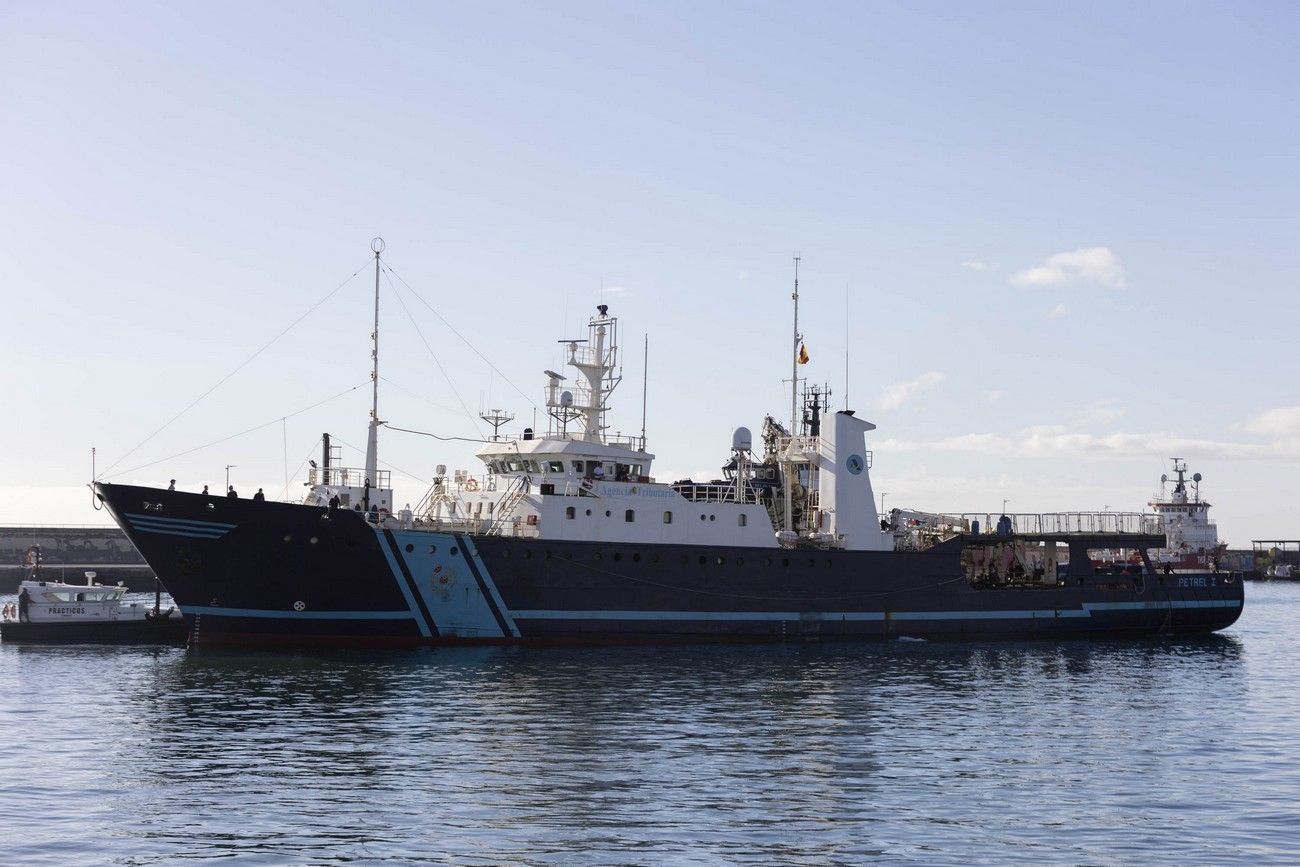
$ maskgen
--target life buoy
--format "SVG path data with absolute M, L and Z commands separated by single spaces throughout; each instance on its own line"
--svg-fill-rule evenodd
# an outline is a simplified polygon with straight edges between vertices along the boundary
M 465 489 L 469 491 L 477 491 L 479 488 L 479 484 L 475 478 L 469 478 L 465 483 Z

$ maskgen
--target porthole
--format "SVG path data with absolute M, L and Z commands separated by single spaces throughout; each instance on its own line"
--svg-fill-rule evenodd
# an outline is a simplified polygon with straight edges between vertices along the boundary
M 309 538 L 309 543 L 313 545 L 318 544 L 319 541 L 318 537 L 313 536 Z
M 715 521 L 716 519 L 716 515 L 709 515 L 709 521 Z
M 544 558 L 549 560 L 553 558 L 553 553 L 550 549 L 546 549 L 544 553 Z
M 405 551 L 409 553 L 413 552 L 414 548 L 413 544 L 408 543 L 405 547 Z M 315 537 L 312 540 L 313 544 L 315 541 Z
M 633 553 L 632 558 L 633 562 L 640 562 L 641 556 L 639 553 Z
M 827 558 L 824 562 L 825 568 L 832 568 L 833 562 L 831 559 Z
M 449 551 L 450 555 L 454 556 L 458 554 L 458 549 L 456 546 L 452 546 Z
M 790 564 L 790 562 L 788 558 L 783 558 L 781 562 L 783 567 L 788 568 Z
M 816 564 L 814 558 L 810 558 L 806 561 L 809 568 L 814 568 Z
M 745 561 L 743 557 L 738 557 L 734 560 L 737 566 L 743 566 Z
M 707 562 L 707 557 L 701 554 L 698 558 L 699 565 L 705 565 Z
M 525 559 L 531 559 L 533 556 L 533 552 L 530 550 L 525 550 L 524 555 Z
M 594 555 L 593 559 L 596 561 L 602 561 L 603 557 L 602 553 L 598 551 Z
M 572 560 L 573 556 L 572 551 L 565 551 L 563 557 L 567 560 Z
M 591 516 L 592 514 L 592 510 L 588 508 L 585 511 L 586 516 Z
M 282 538 L 285 543 L 288 543 L 292 542 L 292 536 L 290 535 L 286 535 Z
M 504 550 L 500 553 L 503 559 L 509 559 L 510 555 L 510 550 Z
M 427 553 L 431 555 L 437 552 L 437 545 L 430 545 Z
M 706 520 L 706 516 L 703 514 L 700 515 L 700 520 L 702 521 Z
M 723 557 L 720 556 L 716 558 L 716 564 L 720 566 L 723 565 L 725 561 Z
M 612 513 L 610 510 L 606 510 L 605 513 L 605 517 L 611 517 Z
M 616 562 L 620 562 L 622 558 L 622 554 L 617 552 L 613 554 L 613 560 Z
M 687 555 L 683 554 L 680 558 L 681 565 L 685 565 L 688 563 L 689 559 Z

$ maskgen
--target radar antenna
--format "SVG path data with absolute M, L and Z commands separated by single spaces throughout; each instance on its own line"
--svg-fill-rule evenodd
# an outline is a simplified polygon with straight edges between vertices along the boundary
M 479 414 L 479 417 L 488 423 L 493 426 L 493 433 L 490 439 L 495 442 L 501 440 L 499 433 L 500 427 L 510 422 L 515 418 L 514 414 L 504 410 L 498 409 L 491 409 Z

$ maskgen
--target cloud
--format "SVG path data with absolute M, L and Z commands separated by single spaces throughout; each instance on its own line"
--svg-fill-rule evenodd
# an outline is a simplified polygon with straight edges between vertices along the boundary
M 877 403 L 879 408 L 887 410 L 898 408 L 917 394 L 935 385 L 944 380 L 944 374 L 937 371 L 929 371 L 912 380 L 897 383 L 887 387 Z
M 1070 309 L 1063 303 L 1058 303 L 1048 314 L 1048 318 L 1057 319 L 1068 315 Z
M 1113 399 L 1105 398 L 1089 404 L 1077 417 L 1078 421 L 1082 423 L 1088 423 L 1092 422 L 1104 424 L 1108 424 L 1117 420 L 1126 414 L 1126 410 L 1116 405 Z
M 737 273 L 737 280 L 742 281 L 748 280 L 750 276 L 750 272 L 747 270 L 743 270 Z
M 1289 436 L 1300 436 L 1300 406 L 1274 408 L 1263 412 L 1237 427 L 1252 433 L 1282 437 Z
M 991 403 L 999 401 L 1004 395 L 1004 391 L 996 389 L 986 392 L 985 397 Z
M 602 296 L 627 296 L 633 294 L 630 288 L 620 285 L 608 286 L 598 289 L 594 294 Z
M 971 259 L 961 262 L 962 267 L 972 271 L 983 272 L 996 270 L 996 265 L 979 260 Z
M 1013 285 L 1048 287 L 1088 284 L 1093 284 L 1112 289 L 1124 288 L 1126 284 L 1124 269 L 1117 256 L 1108 247 L 1090 247 L 1054 254 L 1036 265 L 1018 272 L 1010 278 Z
M 964 452 L 984 455 L 1046 457 L 1145 457 L 1163 459 L 1172 454 L 1196 458 L 1216 459 L 1300 461 L 1300 441 L 1277 441 L 1269 443 L 1250 443 L 1193 438 L 1165 432 L 1117 433 L 1102 435 L 1069 431 L 1061 426 L 1040 426 L 1023 429 L 1012 434 L 972 433 L 926 441 L 885 440 L 872 447 L 881 451 L 914 452 L 933 451 Z

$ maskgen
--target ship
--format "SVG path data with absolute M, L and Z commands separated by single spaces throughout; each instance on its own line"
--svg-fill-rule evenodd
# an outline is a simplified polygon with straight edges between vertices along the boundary
M 371 406 L 364 467 L 343 467 L 326 436 L 302 503 L 263 502 L 92 480 L 93 492 L 157 574 L 187 620 L 192 645 L 398 647 L 453 644 L 533 644 L 922 639 L 1046 639 L 1205 634 L 1231 626 L 1243 609 L 1242 581 L 1234 574 L 1165 575 L 1148 556 L 1168 541 L 1137 521 L 1067 515 L 974 516 L 876 510 L 868 436 L 876 427 L 851 409 L 831 410 L 826 389 L 811 388 L 799 371 L 809 357 L 798 327 L 798 261 L 795 266 L 789 419 L 765 416 L 757 439 L 743 426 L 718 452 L 718 478 L 658 480 L 643 421 L 639 437 L 612 431 L 611 396 L 623 378 L 619 320 L 602 304 L 589 319 L 584 336 L 562 339 L 565 372 L 545 370 L 546 430 L 505 430 L 509 413 L 493 414 L 493 434 L 476 451 L 477 472 L 440 466 L 418 506 L 395 509 L 391 479 L 378 460 L 379 416 L 379 278 L 383 245 L 376 240 Z M 1138 552 L 1138 563 L 1118 574 L 1093 568 L 1091 553 L 1120 547 Z
M 1216 524 L 1208 516 L 1209 502 L 1201 498 L 1200 487 L 1203 477 L 1200 472 L 1192 473 L 1189 486 L 1186 461 L 1175 456 L 1172 460 L 1173 477 L 1162 473 L 1160 491 L 1148 504 L 1153 511 L 1148 528 L 1150 532 L 1163 533 L 1167 540 L 1165 546 L 1152 552 L 1157 565 L 1180 571 L 1191 570 L 1217 570 L 1219 562 L 1229 546 L 1219 541 Z

